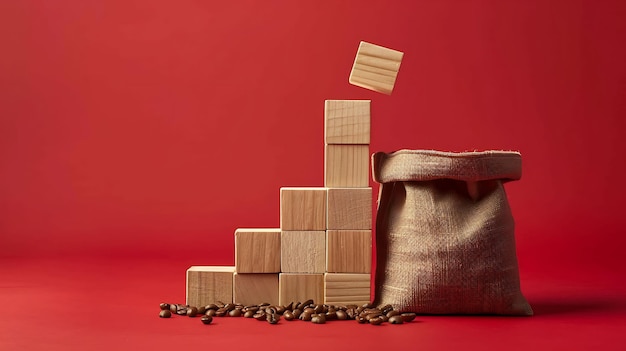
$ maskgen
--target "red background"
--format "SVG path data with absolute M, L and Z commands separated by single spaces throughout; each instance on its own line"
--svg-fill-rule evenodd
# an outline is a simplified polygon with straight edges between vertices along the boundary
M 12 301 L 0 323 L 0 349 L 51 348 L 136 348 L 139 343 L 154 348 L 208 341 L 198 321 L 158 320 L 156 306 L 161 300 L 184 301 L 184 272 L 190 264 L 233 264 L 233 234 L 236 227 L 278 227 L 278 193 L 280 186 L 323 186 L 323 107 L 325 99 L 372 99 L 371 151 L 391 151 L 402 148 L 450 150 L 514 149 L 523 153 L 523 180 L 506 185 L 517 224 L 517 244 L 523 290 L 537 312 L 533 318 L 427 317 L 409 326 L 378 328 L 337 325 L 322 329 L 302 323 L 282 326 L 281 332 L 346 346 L 344 331 L 368 345 L 385 342 L 442 348 L 454 346 L 537 347 L 553 348 L 566 342 L 569 348 L 616 347 L 625 314 L 624 203 L 626 88 L 626 1 L 495 0 L 491 1 L 269 1 L 24 0 L 0 2 L 0 295 L 3 301 Z M 361 39 L 405 52 L 393 95 L 386 96 L 347 84 L 349 72 Z M 226 321 L 211 327 L 211 343 L 228 343 L 247 321 Z M 264 326 L 254 325 L 240 337 L 265 335 Z M 90 310 L 75 320 L 68 305 Z

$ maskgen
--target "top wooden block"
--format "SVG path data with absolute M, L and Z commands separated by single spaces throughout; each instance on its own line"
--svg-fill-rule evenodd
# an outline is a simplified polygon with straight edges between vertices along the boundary
M 370 110 L 371 100 L 325 100 L 325 144 L 370 144 Z
M 380 46 L 362 41 L 359 46 L 352 70 L 350 74 L 349 81 L 351 84 L 375 91 L 389 95 L 392 93 L 403 56 L 402 52 Z

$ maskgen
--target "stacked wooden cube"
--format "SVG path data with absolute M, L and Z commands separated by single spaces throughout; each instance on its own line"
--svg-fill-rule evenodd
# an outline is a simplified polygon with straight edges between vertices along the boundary
M 202 306 L 219 301 L 239 303 L 243 305 L 265 303 L 280 305 L 312 299 L 316 302 L 336 305 L 359 304 L 370 302 L 372 251 L 372 189 L 369 185 L 370 143 L 370 100 L 326 100 L 325 105 L 325 144 L 324 187 L 284 187 L 280 189 L 280 228 L 268 229 L 236 229 L 235 234 L 235 266 L 222 267 L 208 266 L 193 266 L 187 270 L 187 305 Z M 402 56 L 401 52 L 361 41 L 349 80 L 351 84 L 391 95 Z
M 280 228 L 270 229 L 248 229 L 240 228 L 235 231 L 235 267 L 193 266 L 187 272 L 187 304 L 200 306 L 219 301 L 246 304 L 266 303 L 285 305 L 290 302 L 311 299 L 329 304 L 361 304 L 370 301 L 372 242 L 372 189 L 369 184 L 370 100 L 326 100 L 325 105 L 325 174 L 324 187 L 284 187 L 280 189 Z

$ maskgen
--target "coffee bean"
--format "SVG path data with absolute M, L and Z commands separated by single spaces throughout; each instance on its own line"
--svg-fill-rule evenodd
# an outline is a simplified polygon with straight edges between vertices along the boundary
M 163 310 L 169 310 L 170 308 L 170 304 L 166 303 L 161 303 L 160 305 L 160 309 Z
M 360 315 L 355 317 L 355 321 L 356 319 L 358 323 L 363 324 L 368 322 L 368 320 L 366 320 L 364 316 L 360 316 Z
M 300 314 L 301 316 L 302 310 L 298 309 L 294 309 L 292 312 L 294 316 L 294 320 L 295 319 L 299 318 Z
M 288 310 L 283 313 L 283 318 L 288 321 L 291 321 L 295 319 L 296 318 L 292 312 Z
M 416 317 L 416 313 L 408 312 L 401 314 L 402 318 L 405 323 L 412 322 Z
M 241 316 L 241 310 L 239 309 L 234 309 L 230 311 L 229 311 L 228 315 L 232 317 L 237 317 Z
M 372 325 L 379 325 L 383 323 L 383 319 L 380 317 L 376 317 L 369 319 L 369 323 Z
M 319 305 L 315 305 L 313 309 L 315 314 L 319 314 L 324 312 L 324 307 L 325 306 L 317 304 Z
M 211 323 L 213 319 L 211 316 L 205 315 L 201 317 L 201 320 L 203 324 L 211 324 Z
M 208 309 L 205 313 L 205 315 L 213 317 L 213 316 L 217 316 L 216 315 L 217 310 L 215 309 Z
M 253 318 L 259 321 L 264 321 L 266 320 L 266 316 L 265 312 L 257 311 L 253 316 Z
M 382 313 L 386 315 L 389 312 L 393 310 L 393 306 L 389 304 L 386 305 L 379 308 L 380 309 Z
M 365 309 L 369 309 L 374 308 L 374 305 L 370 303 L 366 303 L 361 306 L 361 307 Z
M 273 324 L 277 324 L 281 316 L 275 313 L 270 313 L 272 314 L 267 314 L 266 320 L 267 318 L 268 323 Z
M 306 312 L 310 314 L 314 314 L 315 313 L 315 309 L 311 307 L 308 307 L 304 309 L 303 312 Z
M 210 310 L 211 309 L 216 310 L 220 308 L 215 304 L 210 304 L 206 306 L 205 305 L 206 310 Z
M 400 312 L 397 310 L 393 310 L 386 313 L 386 315 L 389 319 L 390 318 L 393 316 L 398 315 L 400 315 Z
M 176 304 L 170 304 L 169 309 L 171 313 L 176 313 L 178 308 Z
M 326 323 L 326 319 L 324 314 L 316 314 L 311 318 L 311 322 L 315 324 L 324 324 Z
M 337 312 L 333 311 L 326 312 L 325 315 L 327 320 L 333 320 L 337 319 Z
M 226 309 L 224 308 L 220 308 L 216 311 L 215 316 L 218 317 L 223 317 L 227 315 L 229 311 Z
M 198 309 L 195 307 L 189 307 L 187 310 L 187 311 L 186 315 L 190 317 L 196 317 L 198 313 Z
M 254 316 L 256 312 L 251 310 L 249 310 L 245 312 L 243 316 L 245 318 L 253 318 L 253 316 Z
M 388 319 L 389 323 L 394 324 L 403 324 L 404 322 L 403 317 L 400 315 L 394 315 Z
M 358 314 L 355 308 L 349 308 L 345 311 L 348 318 L 349 319 L 355 319 L 358 315 Z
M 348 319 L 348 316 L 346 312 L 342 310 L 339 310 L 335 312 L 336 318 L 339 320 L 344 320 Z
M 167 310 L 161 310 L 159 316 L 161 318 L 169 318 L 171 317 L 171 313 L 170 311 L 166 309 Z
M 312 313 L 308 312 L 302 312 L 299 317 L 301 321 L 311 321 L 312 317 Z
M 219 308 L 217 309 L 222 308 L 226 305 L 225 303 L 221 301 L 217 301 L 216 304 L 216 306 Z
M 202 307 L 198 307 L 198 312 L 196 313 L 201 314 L 202 314 L 202 315 L 206 313 L 207 310 L 205 306 L 200 306 Z

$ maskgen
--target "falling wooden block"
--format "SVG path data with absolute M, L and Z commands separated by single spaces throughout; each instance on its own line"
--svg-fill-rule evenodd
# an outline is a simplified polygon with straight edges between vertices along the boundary
M 370 144 L 370 100 L 325 100 L 325 144 Z
M 361 305 L 371 302 L 371 293 L 370 295 L 371 279 L 370 274 L 358 274 L 336 273 L 326 273 L 324 276 L 324 303 L 330 305 L 347 305 L 352 304 Z
M 349 81 L 351 84 L 375 91 L 389 95 L 392 93 L 403 56 L 402 52 L 362 41 L 359 46 L 352 70 L 350 74 Z
M 255 304 L 268 303 L 272 305 L 277 305 L 279 302 L 279 274 L 273 273 L 234 273 L 233 294 L 233 302 L 245 305 L 251 305 Z
M 370 273 L 372 261 L 372 234 L 371 230 L 327 230 L 327 252 L 326 269 L 328 273 Z
M 281 273 L 279 279 L 279 305 L 287 305 L 291 302 L 303 302 L 310 299 L 317 303 L 322 303 L 324 296 L 324 274 L 285 273 Z
M 186 304 L 198 307 L 221 301 L 225 303 L 232 303 L 233 299 L 233 275 L 236 268 L 232 266 L 191 266 L 186 273 Z
M 240 228 L 235 230 L 235 262 L 236 272 L 241 273 L 276 273 L 280 272 L 280 229 L 246 229 Z
M 331 145 L 327 144 L 325 147 L 325 187 L 347 187 L 356 188 L 368 187 L 370 178 L 369 175 L 370 164 L 369 145 Z
M 282 231 L 281 236 L 281 272 L 286 273 L 325 273 L 326 263 L 326 231 Z
M 322 230 L 326 230 L 326 189 L 318 187 L 302 188 L 290 188 L 284 187 L 280 189 L 280 226 L 282 230 L 292 231 L 293 230 L 299 231 Z
M 372 188 L 328 188 L 327 193 L 327 229 L 335 230 L 344 229 L 361 229 L 372 230 Z

